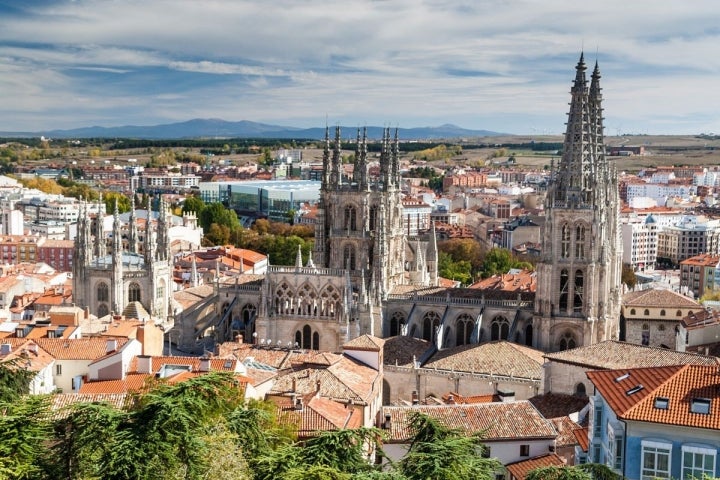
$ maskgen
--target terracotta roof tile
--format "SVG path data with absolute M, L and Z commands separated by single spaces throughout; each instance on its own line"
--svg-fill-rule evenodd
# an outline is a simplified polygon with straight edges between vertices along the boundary
M 89 394 L 75 393 L 63 393 L 50 396 L 52 413 L 54 419 L 64 418 L 67 414 L 72 406 L 81 403 L 105 403 L 120 409 L 127 407 L 129 403 L 133 401 L 132 397 L 124 393 L 93 393 Z
M 55 358 L 46 351 L 38 346 L 36 342 L 30 339 L 24 338 L 4 338 L 1 343 L 10 345 L 10 352 L 5 355 L 0 354 L 0 363 L 9 362 L 17 362 L 18 367 L 38 372 L 54 362 Z
M 496 341 L 483 344 L 473 344 L 441 350 L 436 353 L 424 364 L 423 368 L 462 372 L 472 372 L 502 376 L 535 379 L 541 379 L 543 370 L 543 363 L 542 352 L 506 341 Z
M 363 350 L 374 351 L 380 351 L 383 347 L 385 342 L 383 339 L 366 334 L 358 337 L 342 345 L 343 349 Z
M 558 434 L 556 441 L 556 446 L 557 448 L 573 446 L 577 445 L 578 443 L 574 433 L 577 429 L 583 428 L 567 416 L 561 416 L 563 417 L 549 418 Z
M 321 432 L 349 428 L 356 428 L 362 425 L 362 411 L 353 407 L 319 396 L 311 395 L 302 398 L 303 404 L 302 409 L 297 409 L 292 403 L 291 397 L 270 397 L 270 399 L 278 405 L 278 414 L 279 423 L 292 426 L 297 429 L 298 438 L 306 438 L 314 436 Z
M 407 366 L 412 366 L 413 359 L 418 360 L 431 346 L 430 342 L 425 340 L 407 336 L 396 336 L 394 337 L 386 338 L 383 349 L 383 357 L 385 365 Z
M 682 308 L 702 308 L 697 302 L 685 296 L 668 289 L 650 289 L 626 293 L 623 297 L 622 302 L 625 307 L 654 307 L 659 308 L 663 307 Z
M 574 395 L 570 395 L 554 393 L 546 393 L 548 394 L 538 395 L 528 400 L 547 418 L 564 417 L 580 411 L 587 405 L 589 401 L 588 397 L 579 397 Z
M 385 406 L 382 410 L 382 418 L 390 415 L 391 426 L 390 431 L 390 442 L 401 443 L 407 442 L 411 437 L 412 433 L 409 427 L 410 417 L 413 412 L 418 412 L 429 416 L 448 426 L 461 429 L 468 434 L 480 432 L 484 432 L 484 441 L 523 439 L 555 438 L 557 433 L 551 423 L 547 420 L 527 401 L 459 405 L 397 407 Z
M 588 427 L 581 427 L 574 430 L 573 433 L 578 444 L 583 452 L 588 452 L 589 442 Z
M 507 470 L 516 480 L 524 480 L 527 474 L 538 468 L 553 466 L 561 466 L 566 464 L 556 453 L 549 453 L 525 460 L 520 461 L 506 465 Z
M 589 378 L 615 413 L 621 419 L 709 429 L 720 430 L 720 364 L 710 365 L 684 365 L 649 368 L 637 368 L 617 370 L 586 372 Z M 708 414 L 691 412 L 691 408 L 695 399 L 707 399 L 710 403 Z M 658 398 L 667 400 L 667 408 L 660 408 L 655 404 Z M 635 391 L 638 386 L 643 388 Z
M 550 360 L 598 369 L 611 369 L 637 367 L 648 367 L 674 365 L 691 363 L 693 364 L 708 365 L 716 363 L 713 357 L 673 351 L 668 349 L 640 345 L 610 340 L 556 353 L 546 354 L 545 357 Z
M 48 352 L 55 358 L 61 360 L 95 360 L 107 354 L 107 338 L 95 337 L 84 337 L 79 339 L 51 338 L 39 338 L 35 340 L 39 346 Z M 116 338 L 118 350 L 129 340 L 125 338 Z

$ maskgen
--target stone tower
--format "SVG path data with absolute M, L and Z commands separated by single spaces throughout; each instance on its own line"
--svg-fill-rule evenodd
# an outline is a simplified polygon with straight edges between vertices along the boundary
M 334 142 L 330 143 L 330 129 L 326 128 L 323 162 L 323 173 L 313 258 L 319 267 L 348 270 L 354 293 L 361 302 L 366 297 L 366 305 L 361 307 L 357 317 L 362 317 L 362 309 L 370 304 L 378 306 L 394 286 L 402 282 L 405 269 L 405 251 L 406 243 L 403 227 L 399 164 L 399 148 L 397 128 L 393 139 L 389 127 L 383 131 L 379 161 L 379 175 L 370 175 L 367 144 L 367 131 L 358 129 L 353 172 L 351 176 L 346 175 L 342 164 L 340 127 L 336 127 Z M 374 318 L 371 330 L 379 333 L 379 318 Z
M 546 351 L 557 351 L 617 338 L 619 329 L 620 295 L 622 245 L 619 235 L 619 201 L 616 168 L 607 161 L 605 153 L 599 68 L 596 63 L 588 89 L 586 77 L 586 65 L 581 54 L 571 92 L 571 100 L 562 155 L 559 165 L 553 167 L 545 205 L 546 222 L 541 235 L 542 257 L 537 266 L 538 284 L 535 300 L 533 321 L 529 331 L 533 346 Z

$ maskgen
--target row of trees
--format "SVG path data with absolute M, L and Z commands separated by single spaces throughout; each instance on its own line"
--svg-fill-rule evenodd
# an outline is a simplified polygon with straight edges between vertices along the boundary
M 534 266 L 529 262 L 514 257 L 508 249 L 494 248 L 486 252 L 481 244 L 475 239 L 451 239 L 438 243 L 439 256 L 438 261 L 438 272 L 442 277 L 459 281 L 463 284 L 468 284 L 479 278 L 488 278 L 494 275 L 505 273 L 512 268 L 533 270 Z

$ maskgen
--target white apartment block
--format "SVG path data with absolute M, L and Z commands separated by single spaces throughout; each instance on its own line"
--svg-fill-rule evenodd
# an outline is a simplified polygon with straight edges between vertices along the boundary
M 667 227 L 658 231 L 657 256 L 668 260 L 677 265 L 681 261 L 701 254 L 720 255 L 720 220 L 709 220 L 701 216 L 689 216 L 684 218 L 682 222 L 674 226 Z
M 657 243 L 659 227 L 653 215 L 649 215 L 643 218 L 633 215 L 622 219 L 621 230 L 623 246 L 623 263 L 631 265 L 635 271 L 643 271 L 647 269 L 654 269 L 657 256 Z
M 627 202 L 631 204 L 635 197 L 647 197 L 655 200 L 658 205 L 665 205 L 667 198 L 672 197 L 679 197 L 684 199 L 688 199 L 695 194 L 695 187 L 690 185 L 676 184 L 669 184 L 649 183 L 635 182 L 627 184 Z

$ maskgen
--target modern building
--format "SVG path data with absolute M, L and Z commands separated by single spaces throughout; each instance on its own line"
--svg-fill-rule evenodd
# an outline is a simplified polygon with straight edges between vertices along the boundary
M 659 228 L 654 216 L 648 215 L 643 217 L 633 216 L 624 218 L 621 225 L 621 229 L 623 245 L 623 263 L 631 266 L 634 270 L 639 271 L 650 270 L 654 269 L 657 258 L 657 239 Z
M 700 254 L 680 261 L 680 290 L 684 293 L 692 293 L 695 298 L 700 298 L 708 290 L 715 290 L 720 288 L 720 255 Z

